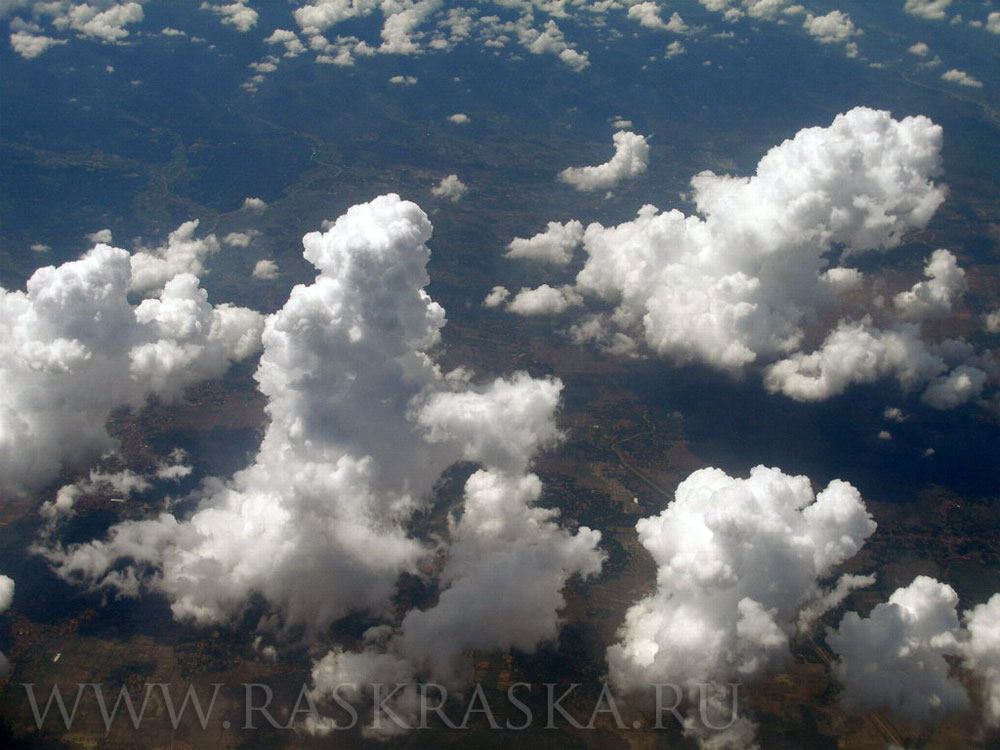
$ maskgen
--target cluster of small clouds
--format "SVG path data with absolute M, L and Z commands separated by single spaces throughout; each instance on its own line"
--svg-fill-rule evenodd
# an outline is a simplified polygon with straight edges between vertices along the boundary
M 10 42 L 15 52 L 27 59 L 37 57 L 52 47 L 68 43 L 66 39 L 50 36 L 42 25 L 48 23 L 54 33 L 70 34 L 107 43 L 124 43 L 130 35 L 129 26 L 141 22 L 144 17 L 143 6 L 137 2 L 115 2 L 108 0 L 81 3 L 58 0 L 54 2 L 14 3 L 0 11 L 17 11 L 26 8 L 30 21 L 19 15 L 10 21 Z M 6 13 L 0 12 L 0 18 Z
M 325 231 L 304 236 L 304 255 L 319 271 L 313 284 L 295 286 L 283 308 L 264 320 L 261 355 L 255 378 L 267 402 L 268 425 L 253 463 L 229 479 L 208 479 L 192 514 L 183 518 L 167 509 L 157 518 L 116 524 L 104 539 L 65 546 L 52 536 L 43 551 L 61 577 L 132 596 L 144 585 L 165 594 L 177 619 L 208 625 L 236 620 L 258 596 L 269 606 L 261 630 L 302 627 L 308 636 L 324 633 L 329 624 L 353 612 L 378 619 L 358 652 L 332 651 L 314 666 L 314 696 L 321 703 L 344 670 L 364 674 L 362 682 L 375 683 L 386 673 L 427 676 L 456 685 L 466 679 L 464 654 L 469 648 L 530 650 L 557 635 L 563 588 L 570 577 L 596 575 L 604 562 L 596 530 L 564 528 L 555 512 L 537 507 L 543 484 L 529 468 L 536 453 L 562 439 L 554 421 L 562 387 L 560 380 L 518 373 L 477 383 L 466 369 L 443 373 L 432 356 L 446 313 L 426 292 L 431 224 L 418 206 L 390 194 L 351 208 Z M 432 540 L 419 535 L 413 523 L 418 511 L 427 509 L 443 471 L 460 461 L 479 465 L 466 482 L 461 509 L 449 518 L 447 532 Z M 441 592 L 436 605 L 394 615 L 393 598 L 400 573 L 434 569 Z
M 952 0 L 905 0 L 903 10 L 908 14 L 928 20 L 939 21 L 944 20 L 948 17 L 947 12 L 952 4 Z M 966 23 L 973 28 L 982 28 L 988 32 L 1000 35 L 1000 11 L 989 11 L 985 21 L 975 19 L 966 21 L 961 14 L 953 15 L 950 20 L 951 25 L 959 25 Z
M 755 19 L 773 20 L 781 16 L 797 15 L 804 12 L 802 6 L 797 4 L 789 5 L 789 0 L 699 0 L 700 4 L 710 11 L 722 13 L 726 21 L 734 22 L 746 16 Z
M 158 482 L 175 482 L 190 476 L 194 468 L 185 462 L 187 455 L 182 449 L 174 449 L 166 460 L 161 460 L 152 471 L 142 474 L 136 473 L 126 467 L 118 470 L 92 468 L 88 475 L 59 488 L 53 499 L 42 503 L 40 514 L 45 522 L 43 537 L 51 537 L 58 531 L 65 520 L 76 515 L 79 499 L 103 495 L 115 501 L 124 502 L 137 494 L 146 492 Z M 109 454 L 103 459 L 109 462 L 119 458 L 113 454 Z
M 984 719 L 987 726 L 1000 727 L 1000 594 L 964 613 L 960 621 L 957 609 L 959 597 L 951 586 L 926 576 L 919 576 L 907 586 L 897 589 L 886 603 L 879 604 L 864 618 L 853 612 L 846 613 L 837 628 L 828 631 L 827 642 L 838 658 L 833 666 L 833 673 L 843 686 L 841 701 L 849 710 L 883 710 L 916 724 L 926 724 L 966 709 L 969 701 L 966 689 L 954 674 L 949 660 L 957 660 L 983 689 Z
M 198 222 L 187 222 L 170 234 L 167 245 L 134 253 L 99 243 L 78 260 L 36 270 L 27 283 L 26 291 L 0 289 L 0 386 L 0 490 L 11 495 L 40 489 L 64 469 L 82 469 L 114 445 L 104 426 L 112 409 L 125 405 L 139 408 L 150 395 L 169 401 L 178 398 L 188 385 L 223 374 L 231 362 L 246 358 L 258 349 L 263 317 L 251 310 L 226 304 L 212 306 L 198 281 L 205 257 L 219 247 L 215 236 L 194 237 Z M 146 297 L 136 304 L 130 300 L 130 294 Z
M 946 189 L 933 181 L 940 172 L 941 128 L 922 116 L 894 120 L 888 112 L 857 108 L 837 116 L 829 127 L 806 128 L 764 155 L 752 177 L 722 176 L 703 171 L 690 181 L 696 216 L 644 206 L 635 219 L 610 228 L 593 222 L 581 234 L 586 259 L 572 286 L 540 288 L 537 296 L 524 289 L 507 307 L 514 313 L 562 312 L 590 298 L 615 306 L 612 313 L 590 314 L 584 308 L 569 332 L 579 342 L 592 341 L 615 354 L 634 353 L 642 346 L 678 362 L 696 361 L 737 373 L 751 363 L 763 363 L 765 387 L 804 402 L 840 395 L 849 386 L 893 375 L 908 390 L 924 388 L 924 401 L 937 408 L 949 408 L 979 397 L 996 367 L 988 353 L 978 356 L 964 340 L 925 341 L 920 322 L 948 316 L 965 288 L 965 275 L 952 252 L 940 248 L 927 260 L 925 279 L 895 296 L 892 309 L 872 297 L 867 312 L 836 321 L 816 352 L 801 351 L 808 330 L 815 334 L 815 322 L 844 307 L 844 299 L 867 289 L 865 275 L 846 265 L 858 254 L 897 246 L 908 231 L 924 227 L 944 199 Z M 512 241 L 508 256 L 563 262 L 581 241 L 578 221 L 552 225 L 538 238 Z M 572 173 L 584 185 L 591 186 L 627 160 L 616 157 L 608 165 Z M 872 314 L 887 320 L 882 326 L 873 322 Z

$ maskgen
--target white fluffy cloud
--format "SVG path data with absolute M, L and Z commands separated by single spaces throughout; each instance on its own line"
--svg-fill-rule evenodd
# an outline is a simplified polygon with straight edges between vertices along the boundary
M 660 6 L 653 2 L 643 2 L 630 6 L 628 10 L 628 17 L 638 21 L 642 26 L 657 30 L 669 31 L 680 34 L 688 33 L 689 28 L 677 11 L 672 13 L 669 21 L 664 22 L 660 14 Z
M 171 235 L 171 242 L 161 254 L 140 253 L 131 257 L 127 251 L 99 244 L 77 261 L 38 269 L 29 279 L 26 292 L 0 290 L 0 349 L 0 471 L 3 492 L 15 493 L 38 488 L 54 478 L 61 468 L 81 468 L 114 445 L 104 428 L 110 411 L 120 405 L 140 406 L 151 393 L 171 401 L 193 382 L 222 375 L 231 361 L 245 358 L 258 349 L 262 317 L 250 310 L 225 304 L 212 307 L 194 275 L 190 274 L 191 257 L 177 249 L 200 242 L 191 238 L 193 227 L 188 223 Z M 126 296 L 137 286 L 150 297 L 134 306 Z M 186 260 L 173 264 L 175 251 Z
M 257 11 L 246 5 L 247 0 L 237 0 L 237 2 L 219 5 L 213 5 L 203 1 L 200 7 L 211 11 L 222 17 L 222 23 L 235 27 L 239 32 L 247 32 L 256 25 L 259 17 Z
M 827 642 L 838 657 L 833 666 L 834 676 L 843 684 L 842 703 L 851 710 L 885 710 L 915 723 L 926 723 L 966 708 L 969 703 L 967 693 L 950 662 L 957 662 L 982 687 L 984 720 L 988 726 L 1000 726 L 1000 594 L 962 614 L 962 628 L 957 610 L 958 596 L 950 586 L 927 576 L 919 576 L 907 586 L 896 590 L 886 603 L 878 604 L 865 619 L 852 612 L 846 614 L 837 629 L 828 631 Z
M 268 205 L 264 200 L 257 197 L 246 197 L 242 205 L 242 209 L 253 212 L 258 213 L 262 212 L 267 209 Z
M 922 116 L 895 122 L 887 113 L 860 108 L 838 116 L 829 128 L 808 128 L 762 157 L 754 177 L 738 178 L 703 172 L 692 179 L 693 198 L 703 218 L 644 206 L 635 220 L 611 228 L 591 223 L 583 237 L 588 258 L 577 278 L 578 290 L 618 304 L 614 324 L 630 327 L 640 324 L 649 347 L 679 360 L 699 359 L 721 367 L 736 369 L 762 355 L 794 349 L 801 337 L 800 322 L 805 311 L 829 296 L 820 277 L 822 252 L 838 243 L 852 251 L 897 245 L 906 228 L 924 226 L 945 195 L 929 178 L 939 172 L 941 129 Z
M 957 69 L 950 69 L 941 75 L 941 79 L 948 82 L 955 83 L 962 86 L 974 88 L 983 88 L 983 83 L 974 77 L 964 71 Z
M 135 595 L 143 581 L 169 598 L 176 618 L 205 624 L 233 620 L 256 594 L 268 604 L 273 626 L 301 625 L 312 635 L 351 612 L 365 613 L 387 622 L 377 632 L 396 633 L 358 655 L 359 663 L 405 663 L 426 673 L 458 678 L 461 653 L 473 646 L 530 648 L 555 635 L 564 582 L 573 574 L 587 575 L 600 570 L 599 533 L 584 528 L 572 533 L 562 528 L 553 512 L 536 508 L 542 484 L 529 470 L 534 453 L 561 438 L 554 421 L 562 385 L 558 380 L 518 374 L 477 385 L 464 369 L 443 375 L 430 355 L 444 324 L 444 310 L 425 293 L 431 224 L 417 206 L 391 194 L 351 208 L 326 231 L 304 236 L 305 257 L 320 271 L 313 284 L 296 286 L 282 309 L 267 318 L 262 339 L 264 347 L 256 377 L 271 419 L 254 461 L 228 481 L 212 480 L 193 515 L 183 519 L 166 512 L 156 519 L 118 523 L 104 540 L 66 547 L 55 545 L 45 552 L 61 576 Z M 462 511 L 435 547 L 413 535 L 413 513 L 426 508 L 443 470 L 459 461 L 477 462 L 482 468 L 467 481 Z M 447 560 L 440 575 L 439 604 L 395 618 L 391 600 L 400 574 L 433 560 L 436 553 Z M 435 632 L 448 646 L 434 651 L 424 632 Z M 500 615 L 517 612 L 516 624 Z M 124 557 L 136 566 L 115 564 Z
M 946 317 L 950 315 L 954 298 L 966 289 L 965 272 L 958 266 L 956 257 L 947 250 L 939 249 L 933 253 L 924 270 L 924 274 L 929 280 L 916 283 L 910 290 L 897 294 L 894 299 L 894 304 L 903 319 L 918 321 L 933 318 Z
M 946 15 L 946 11 L 951 4 L 952 0 L 905 0 L 904 9 L 906 13 L 932 20 L 940 20 L 944 19 Z
M 809 354 L 799 352 L 768 367 L 765 371 L 765 385 L 769 391 L 783 393 L 797 401 L 817 401 L 841 394 L 851 385 L 871 383 L 883 377 L 894 377 L 906 391 L 927 386 L 922 397 L 931 407 L 942 409 L 952 408 L 980 396 L 988 375 L 980 367 L 962 363 L 972 352 L 959 342 L 945 342 L 940 346 L 929 345 L 921 338 L 919 328 L 911 324 L 899 324 L 888 330 L 878 329 L 867 318 L 855 322 L 842 321 L 826 338 L 819 349 Z M 949 372 L 951 364 L 957 365 Z
M 509 243 L 506 256 L 510 258 L 531 260 L 549 263 L 562 266 L 568 264 L 572 259 L 573 252 L 583 240 L 583 224 L 576 220 L 572 220 L 563 224 L 556 222 L 549 222 L 546 230 L 528 239 L 516 238 Z
M 488 295 L 484 298 L 483 305 L 488 308 L 494 308 L 498 307 L 508 298 L 510 293 L 509 290 L 502 286 L 494 286 Z
M 128 2 L 104 7 L 99 4 L 91 5 L 87 3 L 72 5 L 62 10 L 53 20 L 53 25 L 58 29 L 72 29 L 84 36 L 99 39 L 105 42 L 118 42 L 129 36 L 129 31 L 125 26 L 144 20 L 143 6 L 136 2 Z
M 272 280 L 277 278 L 278 270 L 278 266 L 276 262 L 270 259 L 262 259 L 257 261 L 252 272 L 252 277 L 263 280 Z
M 822 16 L 807 15 L 803 25 L 810 35 L 816 38 L 821 44 L 847 43 L 852 37 L 860 33 L 855 26 L 849 15 L 838 10 L 834 10 Z
M 994 728 L 1000 726 L 1000 594 L 995 594 L 987 603 L 981 604 L 965 612 L 963 618 L 969 635 L 963 646 L 964 665 L 973 673 L 983 686 L 984 696 L 984 711 L 986 723 Z
M 285 47 L 284 57 L 293 58 L 305 52 L 306 48 L 295 32 L 285 29 L 276 29 L 268 37 L 264 39 L 265 43 L 273 45 L 281 45 Z
M 142 294 L 163 288 L 167 281 L 182 273 L 200 276 L 204 273 L 203 259 L 219 249 L 219 243 L 215 235 L 210 234 L 200 238 L 194 237 L 199 223 L 197 219 L 185 223 L 169 234 L 167 245 L 156 249 L 142 249 L 131 256 L 131 275 L 129 291 Z
M 883 709 L 914 722 L 927 722 L 964 708 L 967 704 L 967 696 L 961 684 L 949 676 L 949 665 L 945 657 L 959 654 L 961 633 L 956 608 L 959 597 L 951 587 L 926 576 L 919 576 L 908 586 L 894 591 L 888 602 L 877 605 L 866 619 L 852 612 L 846 614 L 837 629 L 829 632 L 827 641 L 838 658 L 833 667 L 834 674 L 844 687 L 842 702 L 851 710 Z
M 557 525 L 553 511 L 533 507 L 541 492 L 541 483 L 535 475 L 514 476 L 493 470 L 479 470 L 467 480 L 462 518 L 450 518 L 450 551 L 440 578 L 444 587 L 437 604 L 426 610 L 410 610 L 387 642 L 353 655 L 333 650 L 314 669 L 314 695 L 327 698 L 349 673 L 364 666 L 366 682 L 384 672 L 387 655 L 396 663 L 395 671 L 409 679 L 422 674 L 451 686 L 461 686 L 470 678 L 462 655 L 470 649 L 489 650 L 515 648 L 531 653 L 541 641 L 554 641 L 558 632 L 558 614 L 565 603 L 561 591 L 571 575 L 589 576 L 600 572 L 603 556 L 595 550 L 601 534 L 585 527 L 573 535 Z
M 801 12 L 801 6 L 795 6 L 787 7 L 789 0 L 698 0 L 709 11 L 724 13 L 725 20 L 734 21 L 746 15 L 755 18 L 772 20 L 782 13 L 794 13 Z
M 596 166 L 570 167 L 559 173 L 558 178 L 582 191 L 608 190 L 614 187 L 624 180 L 633 178 L 647 170 L 650 148 L 645 137 L 629 131 L 617 131 L 613 136 L 615 151 L 614 156 L 607 162 Z
M 855 487 L 837 479 L 816 495 L 806 477 L 785 475 L 778 469 L 757 466 L 746 479 L 731 477 L 715 467 L 696 471 L 678 486 L 674 498 L 659 515 L 640 520 L 636 526 L 640 541 L 657 564 L 657 591 L 629 608 L 619 636 L 621 641 L 607 649 L 610 679 L 622 689 L 636 689 L 667 680 L 687 688 L 714 681 L 746 681 L 790 661 L 789 643 L 801 626 L 807 628 L 826 609 L 838 602 L 853 587 L 871 582 L 869 578 L 849 577 L 832 592 L 824 592 L 820 585 L 840 563 L 855 555 L 876 527 Z
M 549 19 L 541 31 L 531 26 L 518 26 L 517 31 L 520 43 L 532 54 L 553 54 L 574 71 L 579 72 L 586 68 L 589 64 L 588 54 L 577 50 L 570 44 L 566 42 L 565 37 L 555 20 Z
M 582 304 L 583 298 L 570 286 L 554 287 L 543 284 L 536 288 L 530 289 L 521 289 L 507 305 L 506 310 L 512 313 L 525 316 L 546 315 L 557 315 L 572 307 Z
M 347 19 L 371 13 L 379 4 L 378 0 L 315 0 L 295 10 L 293 14 L 296 21 L 306 34 L 317 34 Z
M 25 59 L 32 59 L 42 54 L 54 46 L 66 44 L 66 40 L 59 39 L 25 30 L 20 30 L 10 34 L 10 43 L 15 52 Z
M 457 202 L 466 194 L 468 187 L 461 181 L 457 175 L 452 174 L 443 178 L 438 185 L 431 189 L 431 194 L 437 197 L 452 201 Z

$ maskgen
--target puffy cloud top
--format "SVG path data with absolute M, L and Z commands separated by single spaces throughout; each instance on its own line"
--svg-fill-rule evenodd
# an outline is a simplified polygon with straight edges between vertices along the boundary
M 619 643 L 607 650 L 612 680 L 624 687 L 647 685 L 665 677 L 689 683 L 739 676 L 750 678 L 789 658 L 787 643 L 795 628 L 800 608 L 822 596 L 817 582 L 830 575 L 833 567 L 854 555 L 876 528 L 856 488 L 838 479 L 815 495 L 806 476 L 788 476 L 779 470 L 757 466 L 746 479 L 734 478 L 715 468 L 697 470 L 678 486 L 674 499 L 659 515 L 640 520 L 636 526 L 640 541 L 657 564 L 657 591 L 628 610 Z
M 958 598 L 952 587 L 925 576 L 919 576 L 908 586 L 894 592 L 887 603 L 877 605 L 868 618 L 862 618 L 852 612 L 846 614 L 837 629 L 828 635 L 828 643 L 839 657 L 833 668 L 834 673 L 844 686 L 843 701 L 851 710 L 886 709 L 913 722 L 926 722 L 965 707 L 967 696 L 961 684 L 949 677 L 949 666 L 944 656 L 958 654 L 960 630 L 956 609 Z

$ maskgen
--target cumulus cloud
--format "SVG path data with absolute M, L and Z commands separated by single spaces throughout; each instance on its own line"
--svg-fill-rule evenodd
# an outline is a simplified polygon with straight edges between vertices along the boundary
M 987 603 L 981 604 L 964 613 L 963 618 L 969 636 L 963 645 L 964 664 L 983 685 L 985 721 L 989 727 L 1000 727 L 1000 594 L 994 594 Z
M 566 42 L 565 37 L 555 20 L 549 19 L 541 31 L 531 26 L 519 26 L 517 30 L 519 41 L 531 54 L 553 54 L 574 71 L 579 72 L 586 68 L 589 64 L 588 54 L 577 50 L 570 44 Z
M 541 641 L 554 641 L 558 632 L 558 613 L 565 604 L 562 591 L 570 575 L 590 576 L 600 571 L 604 556 L 594 550 L 600 539 L 599 532 L 583 527 L 574 535 L 557 525 L 554 512 L 533 507 L 541 492 L 541 483 L 535 475 L 513 477 L 495 470 L 479 470 L 467 479 L 462 517 L 449 519 L 451 544 L 441 579 L 445 587 L 436 605 L 426 610 L 411 609 L 385 644 L 355 653 L 331 652 L 313 668 L 314 696 L 327 699 L 348 674 L 362 672 L 366 682 L 384 673 L 388 664 L 395 664 L 393 671 L 409 680 L 420 674 L 450 686 L 462 686 L 470 677 L 463 654 L 470 649 L 487 650 L 516 648 L 531 654 Z
M 959 340 L 947 340 L 936 345 L 927 343 L 921 338 L 919 326 L 899 322 L 891 329 L 876 328 L 867 317 L 858 322 L 841 321 L 817 350 L 809 354 L 799 352 L 766 368 L 765 385 L 770 392 L 781 392 L 797 401 L 817 401 L 841 394 L 849 387 L 856 384 L 872 383 L 883 377 L 894 377 L 905 391 L 924 388 L 921 400 L 936 409 L 950 409 L 975 399 L 981 395 L 989 376 L 983 368 L 993 369 L 988 359 L 973 357 L 971 346 Z
M 278 270 L 278 266 L 276 262 L 270 259 L 261 259 L 256 263 L 252 272 L 252 276 L 257 279 L 266 280 L 272 280 L 277 278 Z
M 801 12 L 801 6 L 787 6 L 789 0 L 698 0 L 704 7 L 711 11 L 723 13 L 726 20 L 731 21 L 737 20 L 745 15 L 755 18 L 773 20 L 781 13 L 793 14 Z
M 431 194 L 437 197 L 449 200 L 453 202 L 457 202 L 466 194 L 468 187 L 454 173 L 443 178 L 437 186 L 431 189 Z
M 664 22 L 660 14 L 660 7 L 654 2 L 642 2 L 628 7 L 628 17 L 639 22 L 642 26 L 656 30 L 669 31 L 680 34 L 688 34 L 689 28 L 677 11 L 672 13 L 669 21 Z
M 988 378 L 988 374 L 977 366 L 963 364 L 956 367 L 946 374 L 940 375 L 930 382 L 921 397 L 923 401 L 933 408 L 944 410 L 953 408 L 978 398 L 982 393 Z
M 886 603 L 878 604 L 866 619 L 853 612 L 847 613 L 837 629 L 828 632 L 827 643 L 838 657 L 833 666 L 833 673 L 843 686 L 842 703 L 851 710 L 885 709 L 914 723 L 928 722 L 964 708 L 967 704 L 967 695 L 961 684 L 949 676 L 949 665 L 945 657 L 959 655 L 961 634 L 956 608 L 959 598 L 951 587 L 926 576 L 919 576 L 909 586 L 896 590 Z
M 525 316 L 560 314 L 570 308 L 582 304 L 583 298 L 571 286 L 553 287 L 543 284 L 536 288 L 520 290 L 511 301 L 507 303 L 506 310 L 512 313 Z
M 223 244 L 232 247 L 248 247 L 252 240 L 259 232 L 253 230 L 245 232 L 230 232 L 222 240 Z
M 370 14 L 379 4 L 378 0 L 315 0 L 298 8 L 293 13 L 295 20 L 306 34 L 312 35 L 317 34 L 347 19 Z
M 583 224 L 576 220 L 572 220 L 564 224 L 549 222 L 546 230 L 528 239 L 516 238 L 509 243 L 506 257 L 544 262 L 556 265 L 566 265 L 571 261 L 573 252 L 583 240 Z
M 933 253 L 924 270 L 924 275 L 928 277 L 928 281 L 918 282 L 910 290 L 897 294 L 894 298 L 894 303 L 901 317 L 906 320 L 920 321 L 932 318 L 947 317 L 951 312 L 953 299 L 966 289 L 965 272 L 958 266 L 956 257 L 947 250 L 939 249 Z
M 987 31 L 996 34 L 1000 34 L 1000 11 L 989 12 L 985 27 Z
M 465 124 L 471 121 L 467 114 L 461 113 L 456 113 L 447 117 L 447 121 L 457 124 Z
M 923 42 L 918 42 L 907 48 L 910 53 L 920 57 L 925 57 L 929 54 L 930 50 L 929 46 Z
M 248 358 L 259 346 L 261 316 L 250 310 L 225 304 L 212 307 L 196 276 L 190 273 L 191 255 L 176 263 L 169 243 L 163 254 L 140 253 L 136 255 L 100 243 L 79 260 L 39 269 L 28 279 L 26 292 L 0 290 L 0 333 L 0 474 L 3 493 L 17 493 L 39 489 L 65 468 L 81 468 L 115 445 L 104 427 L 111 410 L 121 405 L 140 406 L 150 394 L 172 401 L 190 384 L 222 375 L 231 361 Z M 129 301 L 127 293 L 139 287 L 149 297 L 136 306 Z M 183 224 L 180 231 L 185 246 L 191 239 Z
M 490 292 L 483 301 L 483 305 L 488 308 L 495 308 L 500 306 L 509 296 L 510 292 L 504 286 L 494 286 Z
M 269 205 L 262 199 L 255 197 L 246 197 L 242 205 L 242 209 L 248 211 L 259 213 L 264 211 Z
M 943 354 L 924 342 L 916 325 L 899 323 L 894 329 L 884 330 L 872 325 L 869 318 L 853 322 L 841 321 L 817 350 L 809 354 L 799 352 L 768 367 L 765 371 L 765 385 L 770 392 L 781 392 L 797 401 L 816 401 L 842 394 L 850 385 L 872 383 L 883 377 L 895 377 L 903 388 L 908 390 L 923 386 L 930 382 L 929 392 L 936 394 L 924 398 L 934 405 L 945 409 L 943 391 L 954 395 L 952 406 L 962 403 L 949 375 L 941 381 L 935 380 L 949 369 Z M 964 392 L 965 401 L 975 394 Z
M 282 45 L 285 50 L 283 57 L 294 58 L 306 51 L 306 47 L 298 37 L 296 33 L 290 30 L 282 29 L 277 29 L 264 40 L 265 43 L 273 45 Z
M 983 88 L 983 83 L 974 77 L 964 71 L 957 69 L 951 69 L 942 74 L 941 78 L 945 81 L 955 83 L 962 86 L 976 88 Z
M 222 17 L 222 23 L 235 27 L 239 32 L 246 32 L 256 26 L 259 17 L 257 11 L 247 6 L 245 0 L 240 0 L 236 2 L 219 5 L 213 5 L 203 1 L 200 7 L 211 11 Z
M 25 30 L 19 30 L 10 34 L 10 43 L 15 52 L 25 59 L 32 59 L 42 54 L 54 46 L 66 44 L 67 41 Z
M 633 178 L 647 170 L 650 148 L 645 137 L 629 131 L 618 131 L 613 136 L 615 152 L 610 161 L 596 166 L 570 167 L 559 173 L 558 178 L 582 191 L 606 190 L 617 186 L 621 181 Z
M 418 82 L 418 78 L 416 76 L 408 75 L 395 75 L 389 78 L 390 83 L 402 85 L 414 85 Z
M 135 1 L 107 6 L 102 10 L 100 6 L 83 3 L 62 8 L 53 19 L 53 25 L 60 30 L 71 29 L 77 31 L 81 36 L 93 38 L 109 43 L 119 42 L 129 36 L 128 25 L 142 21 L 144 17 L 142 6 Z
M 379 48 L 380 52 L 388 54 L 415 54 L 421 51 L 418 40 L 422 34 L 417 30 L 431 14 L 442 7 L 442 0 L 420 0 L 402 3 L 396 2 L 382 3 L 380 7 L 385 16 L 383 27 L 380 33 L 383 41 Z
M 952 0 L 905 0 L 904 9 L 906 13 L 931 20 L 943 20 L 946 16 L 946 11 L 951 4 Z
M 347 660 L 371 676 L 377 664 L 459 680 L 462 652 L 471 647 L 529 649 L 556 634 L 563 585 L 570 576 L 597 573 L 603 560 L 595 530 L 564 530 L 553 512 L 536 507 L 542 484 L 529 468 L 535 453 L 561 439 L 555 423 L 562 383 L 521 373 L 477 384 L 464 369 L 443 374 L 431 355 L 445 321 L 444 310 L 425 293 L 431 225 L 419 207 L 393 194 L 351 208 L 323 233 L 312 232 L 303 237 L 304 255 L 319 271 L 313 284 L 295 286 L 283 308 L 266 319 L 257 380 L 270 420 L 254 462 L 228 480 L 211 480 L 195 512 L 185 518 L 166 512 L 154 519 L 119 523 L 102 540 L 64 547 L 56 543 L 44 552 L 60 575 L 128 595 L 138 593 L 143 582 L 166 595 L 177 618 L 203 624 L 233 621 L 256 596 L 269 607 L 268 627 L 301 626 L 312 636 L 351 612 L 382 619 L 363 651 L 350 656 L 336 650 L 316 666 L 316 693 L 322 697 L 324 670 L 334 674 Z M 444 469 L 463 460 L 481 466 L 467 481 L 461 508 L 436 543 L 418 537 L 412 524 L 415 512 L 426 508 Z M 426 569 L 441 558 L 439 602 L 425 610 L 396 614 L 392 601 L 400 573 Z
M 815 37 L 821 44 L 847 43 L 852 37 L 861 33 L 855 26 L 849 15 L 838 10 L 834 10 L 824 15 L 818 17 L 807 13 L 803 26 L 811 36 Z
M 199 238 L 194 237 L 199 223 L 197 219 L 185 223 L 169 234 L 167 245 L 156 249 L 142 249 L 131 256 L 131 276 L 129 291 L 142 294 L 162 288 L 167 281 L 182 273 L 202 276 L 204 271 L 203 260 L 209 255 L 217 251 L 219 247 L 218 239 L 212 234 Z
M 607 652 L 610 679 L 622 689 L 631 690 L 666 681 L 694 688 L 700 683 L 751 680 L 792 660 L 789 643 L 802 626 L 808 629 L 819 614 L 841 600 L 851 588 L 870 583 L 869 577 L 847 577 L 830 593 L 820 587 L 838 565 L 855 555 L 876 527 L 855 487 L 836 479 L 816 495 L 807 477 L 786 475 L 778 469 L 757 466 L 747 478 L 733 478 L 717 468 L 700 469 L 680 483 L 670 504 L 658 515 L 640 520 L 636 525 L 640 541 L 657 565 L 657 591 L 629 608 L 617 642 Z M 687 722 L 688 733 L 698 734 L 695 722 Z

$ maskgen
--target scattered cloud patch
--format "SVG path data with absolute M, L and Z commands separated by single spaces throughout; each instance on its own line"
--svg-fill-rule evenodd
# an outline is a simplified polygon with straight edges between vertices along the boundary
M 443 178 L 438 185 L 431 189 L 431 194 L 436 197 L 452 201 L 457 202 L 467 193 L 468 187 L 454 173 Z
M 609 190 L 624 180 L 636 177 L 647 169 L 650 149 L 645 137 L 629 131 L 618 131 L 613 136 L 615 151 L 614 156 L 607 162 L 596 166 L 570 167 L 559 173 L 558 179 L 582 191 Z

